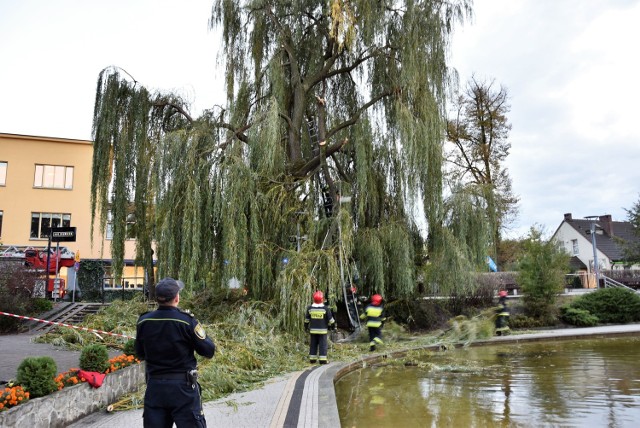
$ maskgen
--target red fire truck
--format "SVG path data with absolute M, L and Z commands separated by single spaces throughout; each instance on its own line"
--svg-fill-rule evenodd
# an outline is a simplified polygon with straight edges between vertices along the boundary
M 42 271 L 42 284 L 46 283 L 46 297 L 63 298 L 65 293 L 65 279 L 56 277 L 62 267 L 73 267 L 75 262 L 74 253 L 70 252 L 65 248 L 64 250 L 56 250 L 52 248 L 48 256 L 47 253 L 47 248 L 41 248 L 29 247 L 24 252 L 25 265 L 38 271 Z M 48 270 L 47 267 L 47 259 L 48 261 Z M 48 283 L 46 280 L 48 277 Z

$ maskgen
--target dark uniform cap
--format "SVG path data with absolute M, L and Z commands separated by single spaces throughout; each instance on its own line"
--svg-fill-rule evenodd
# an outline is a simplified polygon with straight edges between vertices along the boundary
M 181 281 L 168 277 L 164 278 L 157 283 L 155 290 L 156 296 L 156 300 L 161 303 L 165 303 L 170 301 L 174 299 L 180 290 L 181 291 L 184 287 L 184 283 Z

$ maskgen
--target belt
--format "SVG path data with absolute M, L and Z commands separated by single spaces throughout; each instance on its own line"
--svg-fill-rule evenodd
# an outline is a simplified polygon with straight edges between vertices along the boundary
M 150 379 L 171 380 L 187 380 L 187 374 L 188 373 L 185 372 L 181 373 L 174 373 L 158 374 L 150 375 L 149 377 Z

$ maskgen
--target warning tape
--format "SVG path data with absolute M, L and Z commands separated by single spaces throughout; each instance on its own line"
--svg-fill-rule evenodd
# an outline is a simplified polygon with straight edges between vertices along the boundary
M 44 323 L 54 325 L 72 328 L 86 331 L 96 333 L 100 333 L 120 337 L 131 339 L 134 339 L 134 337 L 122 334 L 115 333 L 94 329 L 83 327 L 76 326 L 74 325 L 51 321 L 30 317 L 13 314 L 0 311 L 0 315 L 4 315 L 26 320 L 30 320 Z

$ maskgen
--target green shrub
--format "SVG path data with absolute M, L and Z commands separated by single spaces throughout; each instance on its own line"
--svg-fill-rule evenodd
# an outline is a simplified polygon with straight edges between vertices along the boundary
M 546 324 L 542 319 L 530 317 L 525 315 L 519 314 L 520 315 L 511 316 L 508 324 L 510 328 L 515 329 L 521 329 L 538 328 L 546 326 Z
M 57 367 L 55 362 L 51 357 L 45 356 L 39 357 L 28 357 L 23 360 L 19 366 L 17 372 L 17 381 L 25 390 L 29 392 L 31 398 L 41 397 L 49 394 L 57 390 L 57 386 L 55 380 L 57 373 Z
M 129 339 L 125 344 L 123 348 L 123 353 L 127 355 L 129 355 L 136 356 L 135 347 L 135 339 Z
M 583 327 L 589 327 L 598 325 L 599 320 L 597 316 L 593 315 L 589 312 L 587 310 L 574 308 L 570 306 L 566 306 L 562 308 L 562 320 L 568 324 Z
M 558 247 L 555 241 L 550 239 L 543 239 L 542 230 L 532 227 L 526 240 L 522 243 L 524 252 L 518 263 L 518 281 L 524 294 L 522 298 L 525 315 L 532 318 L 539 318 L 546 325 L 555 318 L 555 304 L 557 295 L 561 293 L 564 287 L 565 274 L 570 271 L 569 257 L 563 249 Z
M 53 302 L 47 299 L 41 298 L 35 298 L 33 299 L 32 300 L 32 312 L 36 314 L 40 314 L 45 313 L 52 310 L 53 308 Z
M 630 290 L 622 288 L 604 288 L 579 297 L 570 304 L 570 307 L 587 311 L 598 318 L 601 323 L 614 323 L 621 324 L 640 321 L 640 295 Z
M 109 368 L 109 357 L 107 347 L 100 344 L 93 344 L 83 347 L 81 353 L 79 363 L 81 370 L 90 371 L 102 373 Z
M 405 326 L 409 331 L 424 330 L 433 330 L 446 327 L 451 315 L 445 306 L 447 304 L 439 300 L 419 300 L 399 299 L 391 302 L 385 305 L 385 313 L 387 318 L 392 319 L 396 322 Z

